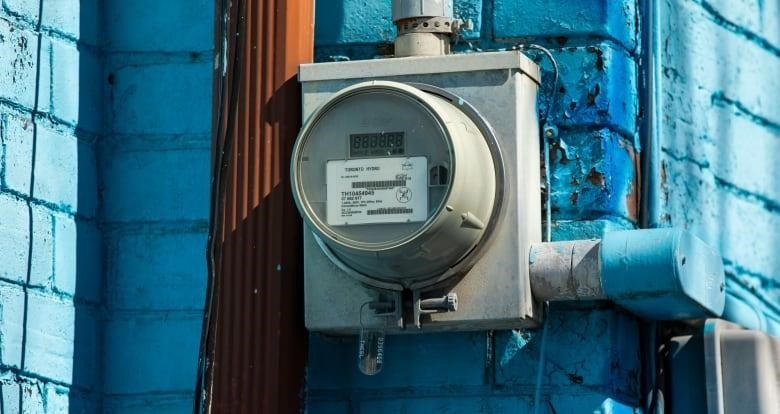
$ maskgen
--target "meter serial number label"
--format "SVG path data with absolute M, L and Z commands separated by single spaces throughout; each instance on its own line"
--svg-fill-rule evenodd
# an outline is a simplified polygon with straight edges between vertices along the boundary
M 332 160 L 327 162 L 326 171 L 327 197 L 327 224 L 331 226 L 369 224 L 419 222 L 427 220 L 428 206 L 427 175 L 427 157 L 395 157 L 393 158 L 372 158 L 348 160 Z

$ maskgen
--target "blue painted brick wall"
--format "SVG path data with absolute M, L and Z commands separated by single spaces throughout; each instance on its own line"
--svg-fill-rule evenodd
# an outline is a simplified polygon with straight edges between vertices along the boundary
M 561 141 L 553 150 L 553 212 L 556 240 L 597 237 L 607 231 L 634 227 L 638 219 L 638 56 L 638 15 L 635 1 L 551 1 L 455 0 L 456 14 L 476 21 L 475 30 L 456 49 L 465 52 L 475 49 L 503 48 L 529 40 L 551 48 L 560 67 L 560 83 L 551 120 L 561 130 Z M 312 413 L 361 412 L 495 412 L 518 413 L 532 412 L 540 345 L 540 332 L 504 331 L 490 335 L 485 332 L 398 336 L 387 338 L 384 370 L 374 378 L 361 375 L 356 366 L 357 338 L 336 338 L 312 334 L 307 379 L 307 408 Z M 631 316 L 608 309 L 590 311 L 555 308 L 549 319 L 547 359 L 541 385 L 544 404 L 558 412 L 599 412 L 614 399 L 627 406 L 638 404 L 640 370 L 637 322 Z M 368 58 L 389 53 L 394 30 L 391 24 L 389 2 L 362 2 L 346 0 L 331 4 L 317 2 L 315 56 L 318 61 Z M 534 55 L 543 67 L 545 80 L 551 79 L 549 63 Z M 547 109 L 544 95 L 540 100 L 540 111 Z M 542 88 L 545 95 L 551 93 L 549 83 Z
M 506 47 L 519 42 L 536 42 L 551 48 L 561 68 L 561 83 L 551 121 L 561 130 L 560 143 L 553 148 L 552 195 L 555 240 L 595 237 L 608 231 L 635 227 L 646 213 L 650 225 L 686 227 L 722 252 L 728 279 L 726 316 L 749 327 L 780 333 L 780 261 L 775 253 L 780 237 L 780 177 L 775 161 L 780 135 L 780 106 L 775 92 L 780 86 L 780 2 L 711 0 L 648 2 L 657 20 L 654 27 L 643 27 L 651 36 L 656 67 L 640 67 L 640 28 L 649 23 L 638 12 L 645 3 L 632 1 L 562 1 L 455 0 L 458 16 L 475 20 L 477 29 L 455 48 L 461 52 Z M 538 362 L 534 342 L 510 332 L 500 332 L 493 339 L 500 350 L 522 342 L 525 355 L 508 364 L 487 357 L 484 333 L 388 338 L 385 371 L 375 378 L 360 377 L 355 368 L 355 339 L 313 335 L 310 347 L 307 404 L 311 412 L 421 412 L 434 409 L 444 412 L 474 411 L 525 412 L 532 410 L 533 376 Z M 545 373 L 543 391 L 556 411 L 595 411 L 607 395 L 630 405 L 638 395 L 637 329 L 632 318 L 605 311 L 562 310 L 552 318 L 561 329 L 550 346 L 559 370 Z M 318 3 L 315 58 L 319 61 L 369 58 L 390 54 L 393 31 L 386 3 L 343 0 L 334 5 Z M 640 213 L 639 166 L 643 151 L 659 151 L 660 163 L 650 171 L 650 209 Z M 658 79 L 655 107 L 641 109 L 643 69 Z M 551 71 L 548 63 L 540 59 L 548 84 L 543 86 L 539 110 L 545 111 Z M 594 357 L 611 349 L 623 350 L 609 364 Z M 526 378 L 512 383 L 513 398 L 502 395 L 507 378 Z M 652 136 L 639 136 L 644 116 L 652 123 Z M 585 359 L 577 361 L 578 351 L 590 348 Z M 440 374 L 433 377 L 418 373 L 420 368 Z M 640 150 L 641 139 L 655 145 Z M 581 342 L 564 339 L 573 332 Z M 612 367 L 599 373 L 598 366 Z M 610 341 L 622 342 L 613 349 Z
M 206 282 L 205 252 L 209 202 L 209 188 L 214 2 L 209 0 L 137 1 L 111 0 L 103 3 L 105 38 L 103 79 L 106 86 L 106 134 L 99 144 L 99 189 L 106 254 L 106 277 L 105 304 L 106 310 L 104 373 L 104 411 L 115 413 L 139 413 L 188 412 L 192 410 Z
M 0 347 L 0 412 L 78 412 L 100 407 L 101 353 L 100 303 L 102 294 L 101 249 L 98 229 L 95 142 L 100 133 L 101 84 L 91 79 L 96 69 L 95 3 L 87 1 L 46 0 L 40 1 L 2 0 L 0 4 L 0 255 Z
M 722 252 L 727 271 L 727 291 L 730 295 L 725 315 L 747 326 L 780 334 L 780 314 L 776 305 L 780 299 L 780 259 L 777 254 L 780 224 L 780 171 L 776 166 L 776 156 L 780 147 L 780 97 L 775 93 L 780 87 L 780 7 L 778 3 L 746 0 L 734 2 L 697 0 L 664 2 L 658 7 L 659 29 L 663 36 L 663 44 L 658 46 L 659 104 L 655 111 L 661 161 L 658 188 L 660 202 L 652 217 L 657 225 L 685 227 L 702 237 Z
M 188 412 L 192 403 L 206 281 L 205 254 L 209 188 L 213 5 L 211 1 L 0 0 L 0 254 L 0 412 Z

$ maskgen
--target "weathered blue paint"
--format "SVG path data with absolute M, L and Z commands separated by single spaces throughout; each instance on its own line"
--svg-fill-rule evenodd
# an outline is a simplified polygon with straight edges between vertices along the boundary
M 89 2 L 4 0 L 0 8 L 0 182 L 0 316 L 0 412 L 45 412 L 90 411 L 99 406 L 102 371 L 102 352 L 100 303 L 102 299 L 101 248 L 97 217 L 98 206 L 95 143 L 101 132 L 101 80 L 94 29 L 95 4 Z
M 719 250 L 723 256 L 727 275 L 727 298 L 725 317 L 748 327 L 776 332 L 780 311 L 776 305 L 780 296 L 780 257 L 776 254 L 780 227 L 780 175 L 776 166 L 776 155 L 780 149 L 780 98 L 770 92 L 780 88 L 780 6 L 775 2 L 740 1 L 736 2 L 698 0 L 657 2 L 654 31 L 659 37 L 652 50 L 655 61 L 655 104 L 651 113 L 654 131 L 652 152 L 656 161 L 650 165 L 655 201 L 648 212 L 650 225 L 685 227 Z
M 497 39 L 532 39 L 539 38 L 552 40 L 562 46 L 571 41 L 589 43 L 588 38 L 602 38 L 616 41 L 629 51 L 635 50 L 637 46 L 637 28 L 638 20 L 636 10 L 636 3 L 632 1 L 564 0 L 553 2 L 542 0 L 523 1 L 505 0 L 494 0 L 494 34 Z
M 696 319 L 721 316 L 725 302 L 725 286 L 724 273 L 720 255 L 693 235 L 680 229 L 642 229 L 644 230 L 612 232 L 605 234 L 601 243 L 601 284 L 605 295 L 615 303 L 646 319 L 664 320 Z
M 560 66 L 560 89 L 551 91 L 551 66 L 540 53 L 528 52 L 544 69 L 544 82 L 539 111 L 545 113 L 550 92 L 557 96 L 551 122 L 560 129 L 559 140 L 553 147 L 553 209 L 555 240 L 600 237 L 606 232 L 633 228 L 637 220 L 638 189 L 637 119 L 638 115 L 637 24 L 636 4 L 632 1 L 549 2 L 463 1 L 455 1 L 455 15 L 477 21 L 476 30 L 454 47 L 465 54 L 481 49 L 506 48 L 528 40 L 550 47 Z M 425 412 L 532 412 L 542 336 L 535 331 L 520 332 L 508 331 L 399 336 L 388 337 L 383 371 L 375 377 L 363 377 L 356 368 L 357 338 L 311 336 L 307 385 L 308 412 Z M 608 309 L 589 311 L 554 307 L 550 316 L 541 396 L 543 406 L 561 412 L 615 412 L 637 406 L 640 399 L 639 329 L 632 315 Z M 347 0 L 329 4 L 317 1 L 315 59 L 319 61 L 371 58 L 392 53 L 392 26 L 387 13 L 390 2 L 360 2 Z
M 110 0 L 102 2 L 105 21 L 104 74 L 108 113 L 106 136 L 101 139 L 98 152 L 103 236 L 105 243 L 105 277 L 104 304 L 107 315 L 104 334 L 104 410 L 112 412 L 188 412 L 192 410 L 206 281 L 205 251 L 209 202 L 209 183 L 214 4 L 211 0 L 135 1 Z
M 401 407 L 411 412 L 423 412 L 432 406 L 448 413 L 472 412 L 472 406 L 491 412 L 522 413 L 533 411 L 533 393 L 536 386 L 541 336 L 534 332 L 502 331 L 484 332 L 389 336 L 386 341 L 384 370 L 376 376 L 363 376 L 357 369 L 357 341 L 355 337 L 331 337 L 312 334 L 309 359 L 307 401 L 310 412 L 332 412 L 350 406 L 356 412 L 396 412 Z M 564 310 L 552 306 L 549 314 L 546 359 L 542 385 L 543 395 L 542 404 L 559 412 L 569 412 L 573 409 L 597 412 L 605 400 L 613 398 L 627 404 L 636 404 L 639 399 L 639 361 L 636 322 L 627 314 L 609 309 L 595 310 Z
M 191 410 L 205 287 L 205 250 L 210 142 L 213 5 L 211 1 L 155 1 L 1 0 L 0 5 L 0 256 L 0 412 L 186 412 Z
M 571 132 L 561 137 L 552 149 L 552 207 L 557 220 L 591 220 L 609 216 L 613 221 L 620 218 L 630 221 L 636 221 L 638 193 L 636 170 L 626 166 L 634 166 L 638 161 L 638 156 L 631 142 L 620 135 L 607 129 L 588 132 Z

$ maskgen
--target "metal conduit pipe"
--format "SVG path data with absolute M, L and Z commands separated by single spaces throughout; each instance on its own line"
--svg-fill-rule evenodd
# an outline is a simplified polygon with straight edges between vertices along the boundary
M 531 286 L 535 300 L 543 301 L 609 300 L 643 318 L 655 320 L 672 320 L 695 319 L 722 315 L 725 303 L 725 280 L 721 256 L 701 240 L 684 230 L 665 228 L 609 232 L 600 240 L 582 240 L 534 244 L 531 248 L 529 259 Z
M 453 18 L 453 0 L 393 0 L 392 7 L 392 17 L 397 29 L 397 36 L 395 40 L 395 57 L 420 56 L 435 56 L 449 54 L 451 37 L 457 34 L 461 21 Z

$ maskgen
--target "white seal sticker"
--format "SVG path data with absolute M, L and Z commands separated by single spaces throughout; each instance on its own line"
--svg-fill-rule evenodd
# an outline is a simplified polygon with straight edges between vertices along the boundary
M 327 198 L 327 225 L 342 225 L 418 222 L 426 220 L 428 211 L 427 172 L 427 157 L 394 157 L 392 158 L 371 158 L 347 160 L 332 160 L 327 162 L 326 172 Z

